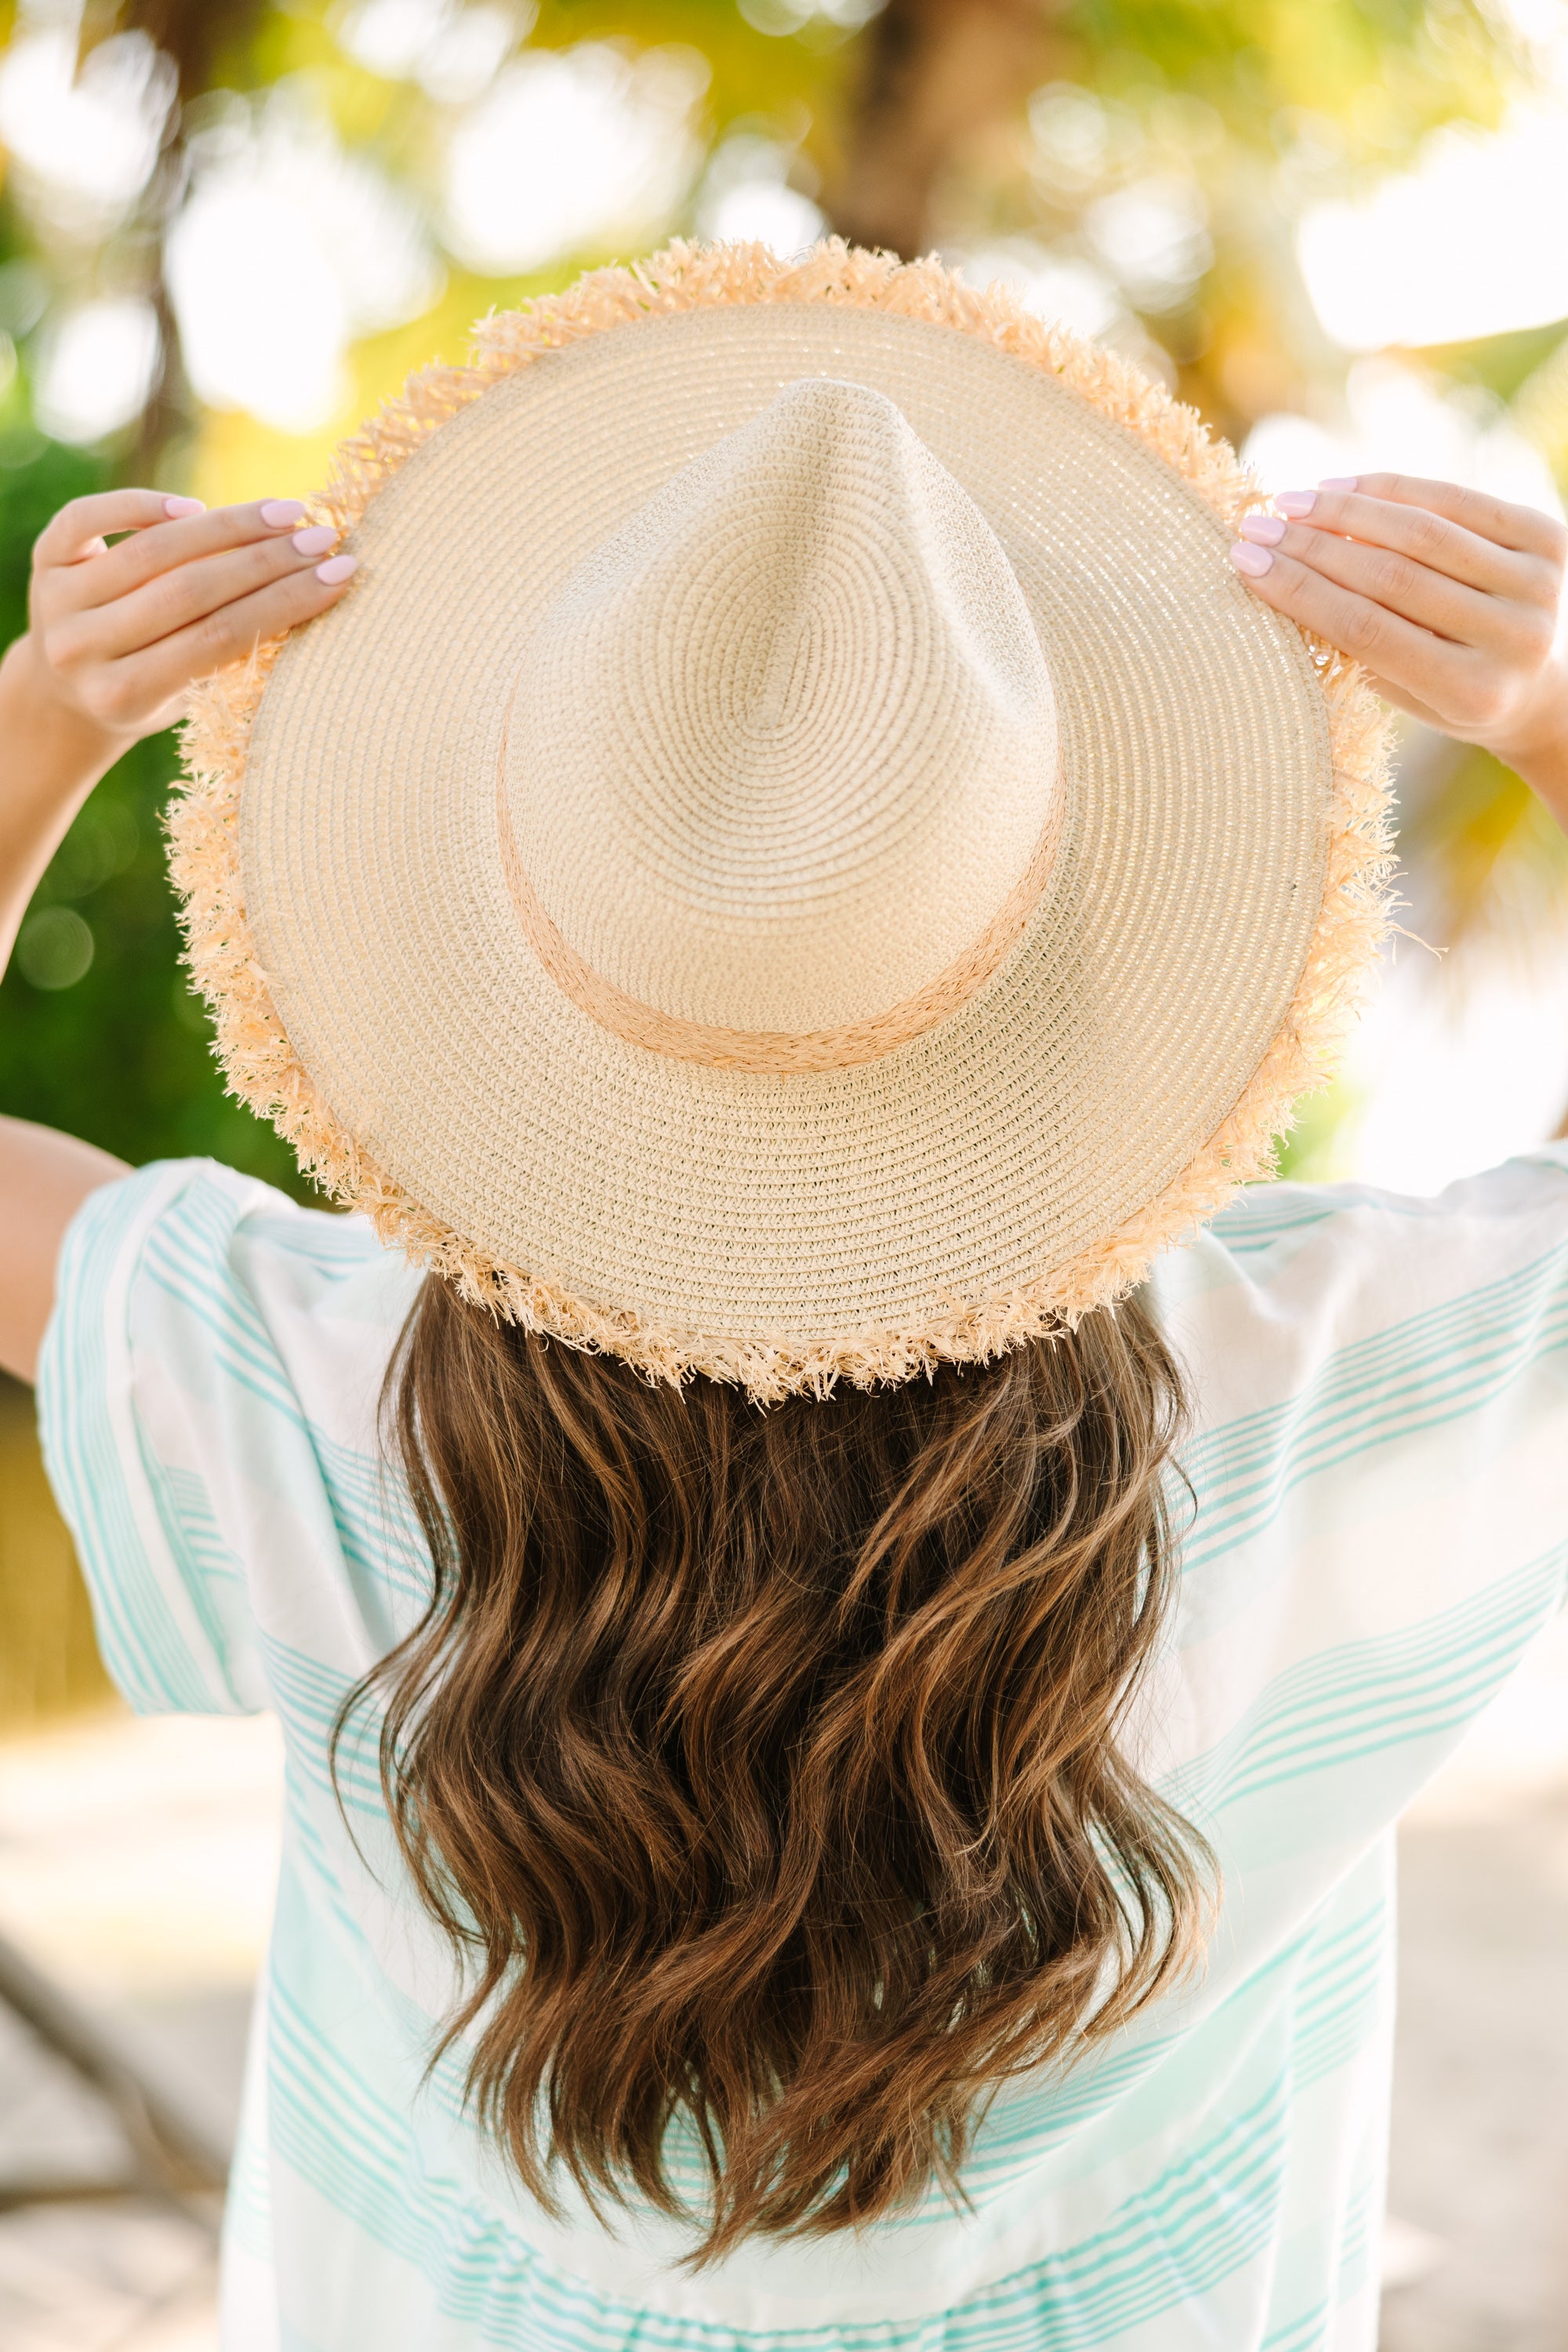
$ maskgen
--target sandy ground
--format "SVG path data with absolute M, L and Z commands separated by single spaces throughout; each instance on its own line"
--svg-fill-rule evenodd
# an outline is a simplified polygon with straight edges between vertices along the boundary
M 221 2141 L 233 2134 L 253 1979 L 264 1948 L 276 1864 L 281 1749 L 271 1719 L 168 1718 L 141 1722 L 117 1712 L 0 1748 L 0 1928 L 101 2015 Z M 0 2213 L 0 2344 L 6 2352 L 216 2352 L 215 2212 L 181 2213 L 136 2198 L 31 2206 Z M 117 2128 L 75 2079 L 0 2009 L 0 2185 L 25 2168 L 86 2179 L 115 2176 L 124 2162 Z
M 1400 1998 L 1390 2190 L 1391 2269 L 1405 2259 L 1417 2275 L 1386 2293 L 1381 2352 L 1568 2352 L 1568 1620 L 1552 1628 L 1402 1828 Z
M 1403 1963 L 1383 2352 L 1568 2352 L 1568 1625 L 1554 1632 L 1406 1824 L 1402 1840 Z M 263 1948 L 276 1849 L 278 1740 L 270 1721 L 133 1720 L 115 1714 L 0 1748 L 0 1927 L 117 2023 L 220 2132 L 233 2125 L 251 1981 Z M 0 2211 L 0 2341 L 8 2352 L 216 2352 L 213 2220 L 125 2198 Z M 24 2166 L 100 2176 L 121 2160 L 114 2129 L 74 2081 L 0 2013 L 0 2186 Z

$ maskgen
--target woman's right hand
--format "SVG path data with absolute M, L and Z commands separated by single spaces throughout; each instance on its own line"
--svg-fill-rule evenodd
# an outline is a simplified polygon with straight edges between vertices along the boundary
M 0 659 L 0 971 L 34 888 L 87 792 L 131 744 L 179 719 L 192 685 L 339 601 L 356 563 L 352 556 L 327 557 L 337 534 L 326 526 L 306 526 L 299 500 L 278 500 L 205 511 L 197 501 L 126 488 L 73 500 L 50 521 L 35 547 L 27 631 Z
M 123 744 L 170 724 L 182 714 L 186 689 L 267 640 L 324 611 L 342 595 L 356 559 L 329 555 L 338 535 L 330 527 L 307 525 L 300 500 L 277 500 L 205 510 L 198 501 L 129 488 L 73 500 L 55 516 L 35 546 L 25 667 L 27 690 L 52 702 L 58 713 Z

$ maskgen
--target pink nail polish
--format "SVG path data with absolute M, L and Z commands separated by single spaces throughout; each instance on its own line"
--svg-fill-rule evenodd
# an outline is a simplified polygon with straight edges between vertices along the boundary
M 1321 478 L 1319 488 L 1322 489 L 1341 491 L 1352 491 L 1357 488 L 1359 477 L 1346 477 L 1342 478 Z
M 1230 561 L 1238 572 L 1250 577 L 1260 577 L 1271 568 L 1274 560 L 1272 555 L 1264 549 L 1241 541 L 1232 545 L 1228 551 Z
M 197 498 L 174 495 L 165 498 L 163 503 L 165 514 L 172 519 L 182 519 L 206 511 L 205 502 Z
M 1285 521 L 1277 517 L 1254 512 L 1245 517 L 1238 526 L 1239 538 L 1272 546 L 1281 540 L 1288 527 Z
M 259 508 L 260 520 L 270 528 L 284 528 L 302 522 L 305 515 L 304 504 L 297 499 L 278 499 L 263 502 Z
M 306 556 L 320 556 L 333 545 L 338 534 L 331 526 L 316 525 L 297 531 L 292 535 L 291 544 L 298 552 Z
M 346 553 L 335 556 L 316 567 L 316 577 L 325 584 L 336 585 L 347 580 L 357 569 L 358 558 Z
M 1317 491 L 1285 491 L 1275 498 L 1274 504 L 1281 514 L 1295 519 L 1308 516 L 1313 509 L 1317 501 Z

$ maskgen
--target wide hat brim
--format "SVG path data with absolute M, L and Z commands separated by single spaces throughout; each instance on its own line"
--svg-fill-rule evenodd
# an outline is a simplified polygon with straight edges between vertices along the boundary
M 1263 1173 L 1295 1097 L 1326 1076 L 1384 925 L 1387 860 L 1383 710 L 1354 673 L 1250 595 L 1226 560 L 1226 537 L 1255 491 L 1194 416 L 1121 362 L 927 264 L 906 267 L 830 245 L 792 268 L 758 248 L 681 248 L 484 323 L 471 368 L 429 371 L 345 449 L 320 511 L 347 530 L 361 575 L 340 607 L 200 692 L 187 734 L 190 784 L 171 822 L 194 971 L 215 1010 L 230 1083 L 290 1138 L 309 1171 L 402 1246 L 504 1315 L 672 1379 L 695 1371 L 742 1382 L 757 1397 L 906 1377 L 940 1360 L 981 1360 L 1114 1298 L 1237 1184 Z M 986 982 L 939 1024 L 858 1066 L 785 1074 L 701 1066 L 616 1035 L 556 986 L 519 922 L 498 837 L 496 770 L 521 649 L 571 572 L 676 472 L 802 377 L 847 379 L 885 394 L 978 505 L 1020 582 L 1052 677 L 1062 745 L 1060 825 L 1049 878 L 1017 944 Z

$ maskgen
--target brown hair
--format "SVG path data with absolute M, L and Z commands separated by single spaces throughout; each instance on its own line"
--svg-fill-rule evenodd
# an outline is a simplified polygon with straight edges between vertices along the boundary
M 439 2048 L 471 2031 L 470 2097 L 532 2192 L 550 2207 L 560 2165 L 592 2201 L 636 2191 L 667 2212 L 685 2211 L 666 2164 L 668 2126 L 683 2116 L 705 2160 L 712 2191 L 698 2258 L 723 2253 L 748 2232 L 826 2232 L 878 2218 L 937 2180 L 953 2198 L 972 2128 L 1000 2078 L 1112 2030 L 1165 1984 L 1194 1946 L 1208 1855 L 1118 1752 L 1117 1732 L 1159 1630 L 1174 1572 L 1164 1481 L 1183 1399 L 1173 1361 L 1136 1300 L 976 1370 L 948 1367 L 898 1389 L 793 1399 L 763 1411 L 714 1381 L 650 1388 L 622 1365 L 497 1323 L 431 1277 L 387 1378 L 388 1423 L 435 1564 L 429 1611 L 349 1702 L 383 1691 L 382 1780 L 397 1836 L 424 1902 L 470 1966 Z

